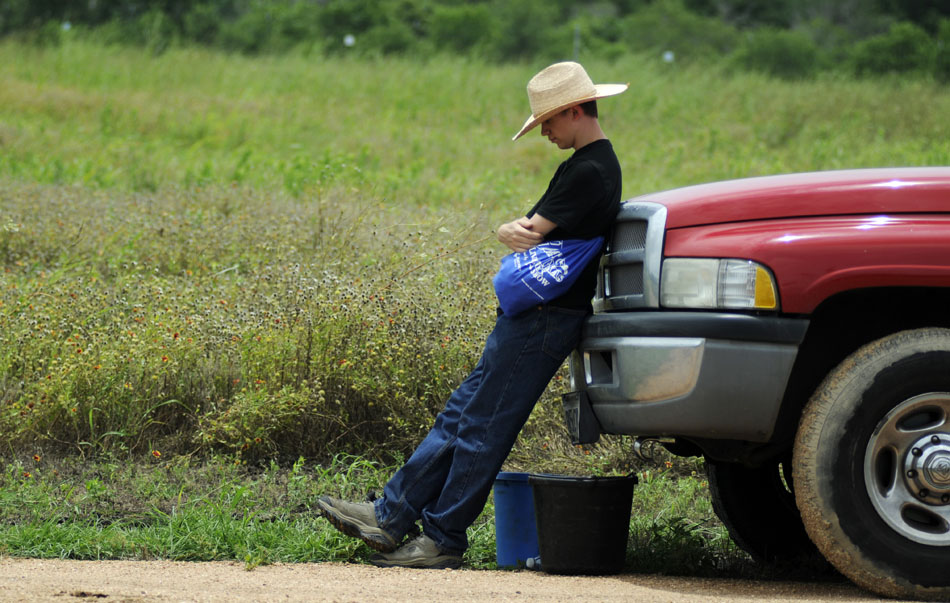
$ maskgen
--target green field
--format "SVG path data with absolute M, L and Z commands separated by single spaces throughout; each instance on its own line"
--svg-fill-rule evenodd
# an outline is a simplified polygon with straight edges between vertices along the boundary
M 35 48 L 0 42 L 0 142 L 0 175 L 14 180 L 144 192 L 235 184 L 312 199 L 333 185 L 355 189 L 389 206 L 406 204 L 519 211 L 545 184 L 560 157 L 538 138 L 514 144 L 509 140 L 528 114 L 524 83 L 541 65 L 489 65 L 462 59 L 436 58 L 428 62 L 393 59 L 359 61 L 311 55 L 251 58 L 178 48 L 157 58 L 144 51 L 97 46 L 70 41 L 57 48 Z M 611 63 L 588 63 L 595 81 L 632 83 L 630 93 L 602 102 L 603 121 L 625 169 L 625 196 L 710 180 L 792 171 L 890 165 L 929 165 L 950 163 L 947 87 L 924 80 L 848 80 L 840 77 L 792 84 L 746 74 L 726 74 L 716 65 L 682 67 L 631 56 Z
M 490 65 L 460 58 L 359 60 L 298 54 L 252 58 L 177 47 L 157 57 L 145 51 L 68 41 L 51 49 L 0 42 L 0 458 L 4 464 L 1 554 L 78 557 L 241 558 L 253 563 L 281 560 L 361 558 L 365 551 L 307 541 L 312 530 L 332 540 L 307 509 L 318 494 L 378 488 L 376 473 L 349 490 L 326 475 L 344 453 L 384 474 L 424 433 L 447 395 L 476 360 L 495 311 L 490 279 L 503 252 L 491 229 L 527 210 L 565 157 L 535 133 L 513 144 L 510 139 L 528 114 L 524 84 L 542 65 Z M 625 170 L 624 196 L 719 179 L 798 171 L 877 166 L 950 164 L 950 89 L 922 79 L 851 80 L 833 77 L 798 84 L 727 72 L 715 65 L 682 67 L 634 56 L 586 65 L 596 82 L 631 82 L 629 93 L 601 102 L 602 121 Z M 571 448 L 560 425 L 557 380 L 534 412 L 508 464 L 514 469 L 596 473 L 660 472 L 664 481 L 638 488 L 640 550 L 704 554 L 704 545 L 738 558 L 701 495 L 702 469 L 692 461 L 664 458 L 653 464 L 631 458 L 627 438 L 611 438 L 589 450 Z M 175 518 L 190 517 L 206 541 L 220 528 L 244 544 L 216 545 L 219 556 L 198 553 L 205 545 L 168 545 L 185 532 Z M 246 539 L 264 524 L 301 533 L 292 551 Z M 476 525 L 471 563 L 487 565 L 493 537 L 488 520 Z M 115 490 L 141 492 L 117 511 Z M 242 473 L 221 473 L 219 491 L 207 476 L 235 464 Z M 77 459 L 93 462 L 94 469 L 61 469 Z M 177 517 L 165 503 L 177 495 L 183 500 Z M 260 487 L 268 478 L 283 484 L 275 491 Z M 182 477 L 191 471 L 205 476 L 194 484 Z

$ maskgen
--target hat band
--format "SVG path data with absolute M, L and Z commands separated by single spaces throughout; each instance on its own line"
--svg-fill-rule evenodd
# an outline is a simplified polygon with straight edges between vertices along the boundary
M 529 98 L 531 110 L 533 115 L 538 116 L 550 111 L 570 104 L 574 102 L 579 102 L 596 96 L 597 92 L 596 88 L 592 83 L 589 88 L 585 86 L 583 89 L 570 89 L 564 90 L 564 87 L 555 88 L 544 91 L 534 91 L 533 95 Z

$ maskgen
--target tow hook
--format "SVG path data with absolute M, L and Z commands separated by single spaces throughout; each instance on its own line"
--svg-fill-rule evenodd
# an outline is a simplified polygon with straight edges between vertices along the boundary
M 675 438 L 665 438 L 641 436 L 636 438 L 633 445 L 634 453 L 641 459 L 647 461 L 654 461 L 656 457 L 655 450 L 657 445 L 671 444 L 675 443 Z

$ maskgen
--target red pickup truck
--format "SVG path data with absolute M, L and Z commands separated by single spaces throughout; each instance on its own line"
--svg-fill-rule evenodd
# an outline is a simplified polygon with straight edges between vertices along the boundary
M 601 263 L 594 315 L 587 321 L 581 344 L 570 358 L 572 391 L 562 398 L 568 427 L 576 443 L 595 442 L 601 433 L 638 435 L 637 441 L 657 440 L 674 454 L 705 457 L 714 508 L 736 542 L 759 560 L 770 561 L 820 554 L 855 583 L 882 595 L 950 600 L 950 167 L 833 171 L 753 178 L 693 186 L 637 197 L 624 203 Z

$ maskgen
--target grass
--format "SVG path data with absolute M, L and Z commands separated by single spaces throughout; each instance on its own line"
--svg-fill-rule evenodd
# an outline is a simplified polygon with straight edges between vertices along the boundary
M 0 403 L 0 444 L 13 453 L 25 444 L 63 451 L 236 453 L 248 458 L 320 458 L 372 448 L 407 453 L 477 356 L 495 306 L 489 282 L 502 251 L 492 238 L 491 227 L 524 211 L 563 157 L 535 135 L 513 144 L 509 139 L 527 111 L 522 87 L 536 65 L 493 66 L 460 58 L 358 60 L 298 54 L 252 58 L 178 47 L 160 56 L 69 39 L 57 48 L 37 48 L 0 40 Z M 707 180 L 779 172 L 879 165 L 950 164 L 950 93 L 927 80 L 781 82 L 713 67 L 675 67 L 632 56 L 587 65 L 598 81 L 631 81 L 631 91 L 602 103 L 603 120 L 626 170 L 624 196 Z M 561 446 L 548 435 L 558 422 L 555 384 L 529 425 L 529 447 Z
M 366 562 L 373 551 L 357 541 L 341 535 L 314 511 L 317 497 L 327 494 L 360 501 L 372 490 L 379 490 L 394 469 L 362 458 L 339 455 L 324 466 L 300 460 L 288 467 L 273 463 L 255 468 L 223 456 L 198 462 L 183 456 L 167 459 L 155 456 L 148 464 L 106 459 L 90 463 L 73 458 L 47 459 L 39 456 L 4 463 L 0 479 L 0 554 L 16 557 L 82 559 L 168 559 L 184 561 L 240 560 L 249 567 L 280 562 Z M 677 476 L 671 472 L 643 470 L 635 493 L 626 571 L 694 575 L 744 575 L 750 572 L 748 560 L 725 536 L 724 528 L 714 520 L 701 474 Z M 464 559 L 469 568 L 495 569 L 494 507 L 492 499 L 468 533 L 471 545 Z
M 358 188 L 390 205 L 452 206 L 522 211 L 526 200 L 542 191 L 560 157 L 534 134 L 514 145 L 509 139 L 528 113 L 523 85 L 540 65 L 489 65 L 460 58 L 356 60 L 305 55 L 249 58 L 193 49 L 174 49 L 157 58 L 148 52 L 68 41 L 58 48 L 33 48 L 0 41 L 0 175 L 33 182 L 78 184 L 98 188 L 149 191 L 238 183 L 310 198 L 332 183 Z M 596 80 L 631 82 L 630 93 L 602 102 L 603 121 L 625 169 L 624 196 L 704 181 L 779 172 L 906 164 L 950 164 L 950 141 L 945 115 L 950 108 L 947 88 L 925 80 L 850 80 L 836 75 L 809 82 L 781 82 L 750 74 L 728 74 L 715 65 L 673 67 L 635 56 L 587 65 Z
M 79 558 L 243 559 L 250 564 L 300 560 L 365 560 L 368 550 L 336 535 L 311 513 L 314 498 L 324 492 L 358 497 L 377 486 L 427 429 L 448 394 L 476 361 L 495 308 L 489 281 L 501 255 L 491 228 L 525 211 L 565 157 L 534 134 L 514 144 L 509 138 L 526 117 L 525 81 L 542 65 L 489 65 L 461 58 L 355 60 L 300 54 L 251 58 L 180 47 L 160 55 L 68 39 L 54 49 L 0 41 L 0 457 L 4 465 L 0 541 L 6 554 Z M 630 81 L 631 91 L 601 103 L 602 120 L 625 169 L 624 197 L 704 181 L 782 172 L 878 166 L 950 164 L 950 91 L 926 79 L 853 80 L 834 76 L 798 83 L 728 72 L 716 65 L 680 67 L 630 55 L 611 62 L 586 62 L 596 81 Z M 702 468 L 680 458 L 647 465 L 631 457 L 629 438 L 607 438 L 595 448 L 575 449 L 564 436 L 557 400 L 566 376 L 562 373 L 539 403 L 509 459 L 510 469 L 574 474 L 640 473 L 629 564 L 643 571 L 741 571 L 748 564 L 716 522 L 704 494 Z M 490 505 L 471 531 L 470 565 L 490 568 L 495 550 Z

